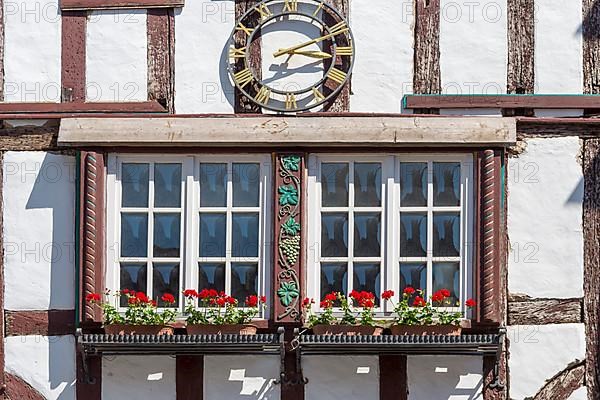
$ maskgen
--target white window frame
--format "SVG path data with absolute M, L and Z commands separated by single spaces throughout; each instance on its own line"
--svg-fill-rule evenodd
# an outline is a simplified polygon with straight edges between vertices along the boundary
M 307 296 L 315 299 L 313 312 L 319 312 L 320 289 L 321 239 L 321 163 L 381 162 L 382 166 L 382 222 L 381 226 L 382 260 L 382 271 L 380 277 L 381 291 L 391 289 L 395 292 L 394 302 L 398 302 L 400 295 L 400 274 L 399 267 L 400 261 L 417 260 L 413 258 L 401 259 L 400 250 L 400 162 L 428 162 L 428 205 L 420 211 L 428 211 L 427 288 L 431 296 L 432 278 L 432 241 L 433 221 L 431 217 L 434 209 L 438 211 L 461 211 L 461 254 L 458 258 L 436 257 L 436 261 L 459 261 L 461 275 L 460 280 L 460 307 L 449 307 L 444 309 L 465 312 L 465 318 L 471 318 L 463 303 L 473 294 L 473 278 L 474 274 L 473 255 L 474 250 L 473 241 L 474 228 L 473 219 L 474 214 L 473 191 L 473 155 L 469 153 L 444 154 L 436 153 L 413 154 L 409 153 L 383 153 L 372 155 L 361 155 L 313 154 L 309 155 L 307 184 L 308 200 L 308 221 L 314 221 L 308 228 L 307 269 Z M 433 199 L 433 188 L 432 181 L 433 171 L 431 167 L 433 162 L 461 162 L 461 205 L 454 207 L 431 207 Z M 374 310 L 379 317 L 387 316 L 393 310 L 390 303 L 384 303 Z M 353 228 L 350 212 L 348 224 L 348 249 L 352 246 L 351 240 Z M 353 199 L 353 184 L 354 175 L 351 168 L 349 174 L 349 196 Z M 352 290 L 352 269 L 349 261 L 348 272 L 348 291 Z M 416 211 L 421 209 L 411 207 L 410 211 Z
M 153 226 L 152 222 L 153 186 L 153 163 L 182 163 L 182 202 L 181 209 L 173 209 L 182 213 L 181 226 L 181 248 L 180 257 L 176 259 L 160 258 L 159 262 L 180 262 L 180 289 L 178 310 L 182 311 L 186 305 L 181 290 L 186 289 L 198 289 L 199 234 L 200 192 L 200 163 L 222 163 L 228 165 L 228 206 L 233 195 L 232 188 L 231 169 L 232 163 L 260 163 L 260 176 L 259 207 L 235 208 L 240 212 L 248 211 L 259 212 L 259 252 L 257 257 L 251 259 L 245 258 L 235 259 L 231 257 L 231 215 L 228 211 L 226 256 L 229 263 L 226 269 L 226 292 L 230 287 L 230 261 L 254 262 L 258 263 L 258 294 L 267 296 L 267 306 L 270 302 L 271 269 L 272 215 L 272 164 L 270 155 L 260 154 L 236 154 L 202 155 L 191 154 L 173 155 L 139 154 L 109 154 L 107 164 L 106 195 L 106 231 L 107 255 L 105 265 L 105 285 L 112 293 L 120 289 L 120 263 L 124 261 L 146 263 L 151 266 Z M 150 163 L 149 209 L 121 208 L 121 167 L 123 163 Z M 133 212 L 148 212 L 148 257 L 123 259 L 120 255 L 120 242 L 121 220 L 120 216 L 122 211 Z M 149 293 L 152 289 L 152 270 L 148 268 L 147 287 Z M 270 314 L 268 308 L 255 319 L 264 319 Z M 120 313 L 127 309 L 115 303 Z M 170 209 L 159 209 L 163 212 Z

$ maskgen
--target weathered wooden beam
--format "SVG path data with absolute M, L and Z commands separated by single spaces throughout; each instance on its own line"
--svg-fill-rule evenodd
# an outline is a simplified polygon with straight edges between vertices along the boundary
M 583 41 L 583 85 L 584 93 L 591 94 L 600 94 L 600 3 L 596 0 L 583 0 L 583 23 L 582 27 Z
M 260 107 L 248 98 L 236 87 L 234 93 L 234 113 L 254 113 L 259 114 L 263 111 Z M 262 65 L 262 60 L 260 30 L 256 34 L 256 38 L 248 51 L 249 63 L 252 68 L 256 71 L 259 78 L 261 77 Z M 261 0 L 235 0 L 235 18 L 237 22 L 246 12 L 254 7 Z M 234 35 L 234 39 L 236 47 L 243 47 L 246 39 L 244 32 L 239 31 Z M 247 85 L 246 89 L 252 97 L 257 94 L 255 89 L 251 85 Z M 244 61 L 243 59 L 236 60 L 236 67 L 241 67 Z M 258 13 L 256 13 L 255 19 L 251 22 L 258 25 Z
M 413 92 L 416 94 L 437 94 L 441 93 L 440 52 L 439 38 L 440 30 L 440 0 L 415 0 L 415 7 L 414 48 L 414 65 Z
M 534 0 L 508 0 L 507 8 L 508 12 L 508 67 L 507 92 L 515 94 L 530 94 L 534 93 L 535 74 L 534 61 L 535 42 L 534 25 Z
M 351 79 L 346 84 L 333 100 L 323 105 L 323 111 L 328 112 L 346 112 L 350 110 L 350 91 Z M 349 0 L 325 0 L 324 2 L 335 8 L 347 20 L 349 16 Z M 332 26 L 339 22 L 334 20 L 328 15 L 324 15 L 324 21 L 327 25 Z M 323 93 L 326 97 L 334 90 L 323 84 Z M 325 41 L 323 46 L 331 46 L 333 42 L 329 41 Z M 329 65 L 326 61 L 325 66 L 325 71 L 327 71 Z M 340 57 L 334 62 L 343 62 Z
M 517 296 L 513 295 L 509 297 L 508 308 L 508 325 L 538 325 L 568 323 L 582 323 L 582 299 L 578 298 L 564 299 L 534 299 L 527 296 Z
M 29 384 L 19 377 L 10 373 L 6 373 L 6 381 L 3 394 L 5 399 L 36 400 L 45 400 L 47 398 Z
M 176 400 L 203 400 L 204 368 L 204 356 L 176 356 Z
M 173 9 L 161 8 L 147 10 L 147 41 L 148 45 L 147 50 L 148 74 L 148 100 L 153 101 L 157 101 L 160 105 L 171 113 L 174 113 L 174 52 L 175 46 L 174 23 Z
M 75 334 L 75 310 L 46 310 L 44 311 L 5 311 L 5 336 L 18 336 L 39 335 L 46 336 L 71 335 Z
M 409 109 L 425 109 L 432 108 L 457 109 L 469 108 L 473 109 L 482 108 L 525 108 L 548 109 L 570 109 L 593 108 L 600 108 L 600 96 L 596 95 L 528 95 L 511 94 L 507 95 L 408 95 L 404 96 L 403 103 L 404 108 Z
M 408 400 L 408 386 L 407 363 L 407 357 L 404 355 L 379 355 L 379 400 L 386 400 L 393 399 L 398 400 Z
M 58 123 L 48 123 L 43 126 L 30 126 L 0 129 L 0 151 L 41 151 L 56 150 L 58 147 L 57 143 L 58 133 Z
M 0 101 L 4 101 L 4 95 L 5 73 L 4 65 L 5 43 L 5 29 L 4 18 L 5 20 L 4 13 L 4 0 L 0 0 Z
M 584 315 L 586 339 L 586 369 L 585 378 L 589 400 L 597 400 L 600 396 L 600 245 L 598 239 L 600 235 L 600 138 L 585 140 L 583 149 L 584 188 L 583 211 L 584 265 Z
M 519 136 L 579 136 L 585 138 L 592 138 L 600 136 L 600 119 L 575 119 L 569 120 L 565 118 L 559 119 L 545 119 L 527 118 L 517 120 L 517 132 Z
M 184 7 L 184 0 L 60 0 L 60 6 L 61 10 L 83 10 L 106 9 L 137 9 L 160 8 Z
M 57 113 L 110 113 L 114 112 L 141 113 L 166 113 L 167 110 L 155 100 L 150 101 L 134 102 L 90 102 L 86 103 L 82 102 L 50 103 L 0 103 L 0 114 L 31 114 L 42 113 L 46 114 Z
M 550 379 L 546 381 L 545 385 L 541 388 L 531 400 L 568 400 L 574 391 L 583 386 L 585 377 L 585 362 L 583 361 L 572 363 L 563 370 Z M 597 397 L 593 397 L 593 399 L 597 399 Z
M 87 15 L 87 11 L 63 11 L 61 19 L 61 28 L 62 32 L 61 41 L 61 101 L 80 103 L 85 102 L 86 96 L 86 37 Z

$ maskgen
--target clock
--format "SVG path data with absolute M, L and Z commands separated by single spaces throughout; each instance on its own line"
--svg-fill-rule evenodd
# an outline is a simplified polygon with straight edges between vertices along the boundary
M 334 8 L 320 0 L 263 0 L 245 13 L 236 23 L 228 43 L 228 69 L 230 78 L 239 91 L 258 106 L 273 111 L 285 113 L 294 113 L 320 107 L 332 101 L 347 83 L 351 75 L 355 54 L 352 32 L 345 18 Z

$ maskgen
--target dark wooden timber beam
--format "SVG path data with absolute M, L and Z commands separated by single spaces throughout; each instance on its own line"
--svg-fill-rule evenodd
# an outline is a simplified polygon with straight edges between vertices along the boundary
M 508 9 L 508 67 L 507 92 L 513 94 L 530 94 L 534 93 L 534 85 L 535 81 L 534 68 L 535 41 L 534 26 L 534 0 L 508 0 L 507 11 Z
M 87 15 L 87 11 L 62 11 L 61 26 L 62 31 L 61 42 L 61 101 L 67 102 L 84 103 L 86 96 L 86 37 Z
M 583 22 L 582 26 L 583 42 L 583 81 L 584 93 L 589 94 L 600 94 L 600 3 L 596 0 L 583 0 Z
M 440 0 L 415 0 L 415 7 L 414 48 L 414 63 L 413 92 L 417 94 L 441 94 L 440 52 L 439 36 L 440 34 Z M 417 113 L 436 114 L 440 110 L 433 108 L 427 108 L 419 110 L 413 110 Z
M 75 310 L 46 310 L 44 311 L 5 311 L 5 336 L 26 336 L 31 335 L 54 336 L 75 334 Z
M 60 0 L 60 6 L 61 10 L 83 10 L 106 9 L 136 9 L 159 8 L 184 7 L 184 0 Z
M 600 108 L 600 95 L 406 95 L 403 100 L 404 108 L 409 109 L 432 109 L 443 108 L 447 109 L 458 108 L 510 108 L 514 109 L 523 108 L 550 109 L 573 109 Z
M 79 102 L 53 103 L 0 103 L 0 114 L 51 114 L 56 113 L 60 114 L 73 113 L 166 113 L 167 110 L 158 102 L 154 101 L 132 102 L 91 102 L 87 103 Z
M 172 9 L 162 8 L 156 8 L 147 10 L 147 40 L 148 46 L 147 50 L 148 72 L 148 100 L 153 101 L 157 101 L 160 105 L 171 113 L 174 113 L 174 54 L 175 46 L 174 23 L 174 14 Z
M 325 104 L 324 103 L 323 111 L 328 112 L 346 112 L 350 110 L 350 95 L 351 77 L 347 83 L 333 100 Z M 334 8 L 347 20 L 349 16 L 349 0 L 325 0 L 324 2 Z M 323 19 L 326 24 L 332 26 L 339 22 L 334 20 L 326 13 L 324 13 Z M 323 95 L 328 96 L 333 89 L 324 84 L 323 87 Z M 332 45 L 332 41 L 325 41 L 324 46 Z M 340 56 L 335 62 L 340 63 L 344 62 Z M 326 61 L 325 66 L 325 71 L 328 70 L 329 65 Z
M 520 296 L 510 295 L 508 303 L 508 325 L 538 325 L 568 323 L 582 323 L 582 299 L 578 298 L 566 299 L 534 299 L 527 296 Z
M 176 400 L 203 400 L 204 368 L 204 356 L 176 356 Z
M 528 399 L 535 400 L 568 400 L 574 391 L 583 386 L 585 377 L 585 364 L 582 360 L 581 362 L 575 362 L 569 365 L 563 370 L 547 381 L 545 385 L 536 393 L 536 395 Z
M 407 357 L 404 355 L 379 355 L 379 400 L 386 400 L 392 399 L 396 400 L 408 400 L 408 387 L 407 364 Z
M 261 108 L 249 99 L 239 90 L 235 86 L 234 93 L 234 112 L 242 114 L 253 113 L 259 114 L 262 112 Z M 251 44 L 249 51 L 249 63 L 255 71 L 262 71 L 262 65 L 260 30 L 256 35 L 257 39 Z M 261 0 L 235 0 L 235 20 L 238 21 L 246 12 L 254 7 Z M 236 47 L 243 47 L 246 38 L 244 32 L 237 32 L 234 37 Z M 248 84 L 247 89 L 250 95 L 256 95 L 256 90 Z M 255 13 L 253 22 L 258 23 L 258 13 Z M 243 59 L 238 59 L 237 63 L 243 64 Z

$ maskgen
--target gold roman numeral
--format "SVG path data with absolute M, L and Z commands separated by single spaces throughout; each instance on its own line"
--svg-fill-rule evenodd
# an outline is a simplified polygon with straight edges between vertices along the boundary
M 347 32 L 349 29 L 346 25 L 345 21 L 342 21 L 337 24 L 333 26 L 329 29 L 331 33 L 336 35 L 345 32 Z
M 253 80 L 253 76 L 251 72 L 248 68 L 245 68 L 245 69 L 238 72 L 234 74 L 234 81 L 242 88 L 247 85 L 247 84 Z
M 242 31 L 247 34 L 246 35 L 250 36 L 252 33 L 254 29 L 253 28 L 249 28 L 244 25 L 240 22 L 236 27 L 236 31 Z
M 268 100 L 269 100 L 271 91 L 266 86 L 262 86 L 261 88 L 255 97 L 255 101 L 262 104 L 267 104 Z
M 261 18 L 261 19 L 265 19 L 271 16 L 272 16 L 272 14 L 270 10 L 266 5 L 261 3 L 261 4 L 256 7 L 255 6 L 255 11 L 256 11 L 260 14 Z
M 312 90 L 313 95 L 316 101 L 319 102 L 325 99 L 325 96 L 315 87 L 313 87 Z
M 343 82 L 346 78 L 347 74 L 344 72 L 334 67 L 330 71 L 327 76 L 334 81 L 340 84 L 344 83 Z
M 312 16 L 315 17 L 324 6 L 324 4 L 322 1 L 317 7 L 315 11 Z
M 298 0 L 285 0 L 283 10 L 283 12 L 297 12 L 298 10 Z
M 291 93 L 286 93 L 285 107 L 287 111 L 288 110 L 297 108 L 297 104 L 295 95 Z
M 238 48 L 236 48 L 232 46 L 229 51 L 229 57 L 232 58 L 244 58 L 246 55 L 246 47 Z
M 347 46 L 349 47 L 336 47 L 336 55 L 345 56 L 352 56 L 353 52 L 353 47 L 351 46 Z

